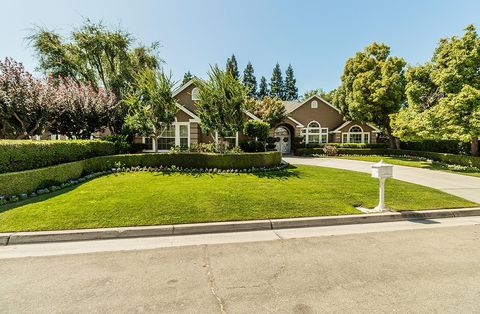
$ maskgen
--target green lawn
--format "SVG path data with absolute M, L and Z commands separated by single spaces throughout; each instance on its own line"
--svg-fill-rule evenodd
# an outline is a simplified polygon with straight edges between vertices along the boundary
M 420 160 L 414 157 L 399 157 L 377 156 L 340 156 L 335 158 L 356 160 L 373 162 L 377 162 L 383 159 L 386 162 L 395 165 L 408 166 L 413 167 L 424 168 L 432 170 L 438 170 L 453 173 L 472 176 L 480 177 L 480 172 L 450 168 L 444 164 L 433 161 Z
M 378 181 L 367 174 L 329 168 L 304 166 L 298 166 L 277 172 L 261 174 L 170 174 L 142 172 L 113 174 L 95 179 L 72 188 L 47 195 L 32 200 L 0 207 L 0 232 L 62 229 L 147 225 L 200 222 L 314 216 L 325 215 L 355 214 L 360 213 L 354 206 L 374 207 L 377 202 Z M 474 203 L 444 193 L 436 190 L 404 182 L 388 179 L 386 192 L 387 204 L 396 210 L 409 209 L 413 210 L 475 206 Z

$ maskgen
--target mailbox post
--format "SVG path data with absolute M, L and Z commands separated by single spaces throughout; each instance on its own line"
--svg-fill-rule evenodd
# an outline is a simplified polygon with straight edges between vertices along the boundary
M 375 207 L 374 211 L 385 211 L 389 209 L 385 205 L 385 182 L 386 178 L 391 178 L 393 175 L 393 166 L 389 164 L 385 163 L 381 159 L 381 161 L 373 165 L 372 166 L 372 177 L 379 179 L 379 204 Z

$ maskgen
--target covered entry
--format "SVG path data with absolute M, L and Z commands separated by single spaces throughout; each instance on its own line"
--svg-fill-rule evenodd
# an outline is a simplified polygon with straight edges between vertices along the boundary
M 289 129 L 285 126 L 280 126 L 275 129 L 274 136 L 276 140 L 276 150 L 285 154 L 290 153 L 291 147 L 291 133 Z

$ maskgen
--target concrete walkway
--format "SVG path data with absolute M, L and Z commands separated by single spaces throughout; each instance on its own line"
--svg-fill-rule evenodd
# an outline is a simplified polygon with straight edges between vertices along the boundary
M 480 178 L 439 171 L 403 166 L 394 165 L 394 178 L 400 180 L 434 188 L 450 194 L 455 195 L 480 204 Z M 283 157 L 284 160 L 291 164 L 297 164 L 328 167 L 368 173 L 371 173 L 371 165 L 375 163 L 369 162 L 343 159 L 329 158 L 299 157 Z

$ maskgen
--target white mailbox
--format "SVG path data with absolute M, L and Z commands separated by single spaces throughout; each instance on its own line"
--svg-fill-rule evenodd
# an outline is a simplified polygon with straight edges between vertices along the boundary
M 381 161 L 373 165 L 372 166 L 372 177 L 379 179 L 379 204 L 373 209 L 379 212 L 383 211 L 387 211 L 388 209 L 385 204 L 385 182 L 386 178 L 390 178 L 393 177 L 393 166 L 389 164 L 384 163 L 382 159 Z
M 373 165 L 372 166 L 372 177 L 377 178 L 389 178 L 393 177 L 393 166 L 384 162 L 382 159 L 381 161 Z

